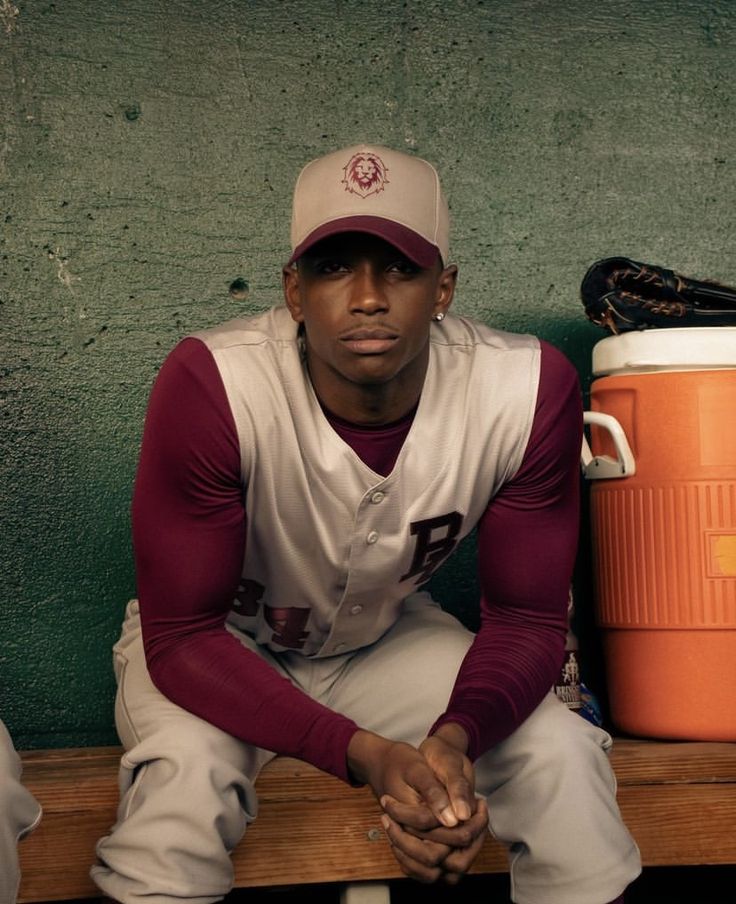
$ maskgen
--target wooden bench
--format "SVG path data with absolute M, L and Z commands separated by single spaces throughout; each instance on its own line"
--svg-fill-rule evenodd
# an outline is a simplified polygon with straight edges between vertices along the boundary
M 348 883 L 393 879 L 401 876 L 383 836 L 378 805 L 367 788 L 355 789 L 297 760 L 278 757 L 263 771 L 257 782 L 261 810 L 246 839 L 233 854 L 237 887 L 337 882 Z M 619 786 L 618 796 L 624 819 L 640 846 L 644 865 L 736 864 L 736 743 L 668 742 L 618 739 L 611 757 Z M 118 796 L 116 777 L 120 748 L 108 747 L 23 752 L 25 783 L 41 803 L 45 812 L 40 827 L 20 844 L 22 878 L 19 903 L 96 897 L 100 894 L 88 876 L 96 841 L 114 822 Z M 507 868 L 504 848 L 490 836 L 473 870 L 477 873 L 503 872 Z

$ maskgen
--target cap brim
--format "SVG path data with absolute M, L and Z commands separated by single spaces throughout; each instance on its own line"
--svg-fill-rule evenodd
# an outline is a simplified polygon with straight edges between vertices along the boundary
M 436 262 L 440 254 L 437 246 L 429 242 L 417 233 L 398 223 L 378 217 L 364 216 L 354 216 L 333 220 L 315 229 L 294 249 L 288 263 L 292 264 L 297 260 L 310 248 L 320 241 L 331 236 L 348 232 L 358 232 L 370 234 L 383 239 L 395 247 L 414 263 L 423 268 L 429 268 Z

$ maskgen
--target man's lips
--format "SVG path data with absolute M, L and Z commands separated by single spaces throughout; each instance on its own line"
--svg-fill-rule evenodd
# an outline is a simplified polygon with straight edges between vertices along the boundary
M 357 354 L 380 354 L 389 350 L 398 339 L 398 335 L 390 330 L 378 328 L 363 328 L 350 331 L 340 337 L 340 341 L 351 351 Z

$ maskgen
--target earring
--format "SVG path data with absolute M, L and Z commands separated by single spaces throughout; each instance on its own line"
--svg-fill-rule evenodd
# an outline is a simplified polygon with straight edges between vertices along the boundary
M 444 312 L 439 312 L 433 315 L 433 320 L 439 322 L 443 321 L 445 316 Z

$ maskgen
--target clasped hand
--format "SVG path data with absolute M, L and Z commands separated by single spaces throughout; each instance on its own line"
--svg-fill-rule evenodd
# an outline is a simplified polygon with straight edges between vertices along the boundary
M 382 821 L 396 859 L 405 875 L 428 884 L 440 880 L 454 885 L 467 872 L 481 849 L 488 826 L 486 801 L 475 797 L 473 767 L 463 751 L 467 739 L 461 728 L 449 725 L 441 727 L 437 734 L 426 739 L 417 749 L 408 744 L 394 742 L 372 735 L 364 771 L 359 768 L 353 770 L 372 787 L 384 811 Z

